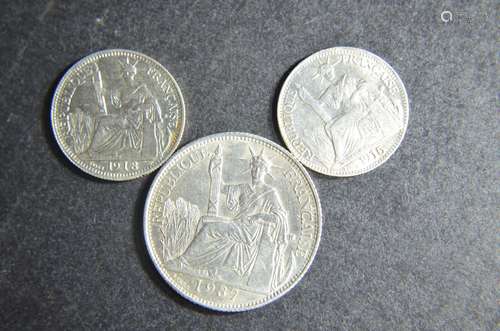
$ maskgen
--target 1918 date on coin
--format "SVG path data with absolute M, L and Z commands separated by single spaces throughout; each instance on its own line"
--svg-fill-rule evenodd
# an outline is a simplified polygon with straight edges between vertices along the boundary
M 176 82 L 169 72 L 160 64 L 146 55 L 133 51 L 116 49 L 101 51 L 87 56 L 70 68 L 59 83 L 54 96 L 51 111 L 52 128 L 59 146 L 72 163 L 91 175 L 108 180 L 128 180 L 148 174 L 160 166 L 173 152 L 179 144 L 184 129 L 185 115 L 185 106 L 181 92 Z

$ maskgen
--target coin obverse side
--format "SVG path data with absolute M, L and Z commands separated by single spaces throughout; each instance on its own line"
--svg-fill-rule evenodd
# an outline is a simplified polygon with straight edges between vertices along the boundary
M 403 138 L 407 127 L 409 112 L 409 101 L 404 85 L 395 71 L 381 58 L 365 50 L 346 47 L 336 47 L 317 52 L 299 63 L 286 80 L 281 90 L 277 108 L 279 128 L 286 145 L 295 157 L 306 166 L 320 173 L 332 176 L 353 176 L 368 172 L 385 162 L 399 146 Z
M 164 163 L 177 147 L 181 139 L 184 128 L 185 116 L 185 106 L 179 86 L 169 72 L 160 64 L 146 55 L 128 50 L 115 49 L 96 52 L 84 58 L 72 66 L 63 77 L 58 85 L 52 101 L 51 114 L 52 128 L 59 146 L 72 163 L 90 175 L 104 179 L 117 181 L 133 179 L 150 173 Z
M 322 216 L 318 195 L 311 179 L 304 168 L 284 149 L 271 141 L 254 135 L 242 133 L 224 133 L 205 137 L 191 143 L 180 150 L 163 166 L 153 183 L 147 198 L 144 217 L 144 235 L 149 254 L 162 277 L 182 296 L 205 307 L 222 311 L 243 311 L 259 307 L 277 299 L 297 284 L 312 263 L 320 241 Z

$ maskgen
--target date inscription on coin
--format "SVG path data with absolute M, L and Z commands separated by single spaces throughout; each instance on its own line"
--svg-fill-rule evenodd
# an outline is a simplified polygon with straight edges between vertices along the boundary
M 173 152 L 178 145 L 184 128 L 185 108 L 181 92 L 172 76 L 159 63 L 140 53 L 124 50 L 108 50 L 95 53 L 86 57 L 70 68 L 59 84 L 54 96 L 51 113 L 53 130 L 58 143 L 67 157 L 82 170 L 97 177 L 112 180 L 127 180 L 145 175 L 160 166 Z
M 406 131 L 409 110 L 408 99 L 404 86 L 397 74 L 388 64 L 376 55 L 362 49 L 338 47 L 324 50 L 312 55 L 300 63 L 291 73 L 283 85 L 278 102 L 278 120 L 281 133 L 288 148 L 307 167 L 324 174 L 334 176 L 351 176 L 368 172 L 386 161 L 398 147 Z
M 144 225 L 146 242 L 151 256 L 158 270 L 168 283 L 181 294 L 194 302 L 213 309 L 227 311 L 239 311 L 259 307 L 276 299 L 294 286 L 305 273 L 312 261 L 319 243 L 321 228 L 321 210 L 317 193 L 312 182 L 304 168 L 284 149 L 266 139 L 244 133 L 228 133 L 205 137 L 192 143 L 181 150 L 163 167 L 152 186 L 146 203 Z

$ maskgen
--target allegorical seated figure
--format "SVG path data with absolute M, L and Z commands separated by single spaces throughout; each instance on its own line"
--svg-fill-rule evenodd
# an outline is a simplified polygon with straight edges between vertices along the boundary
M 160 106 L 146 85 L 137 83 L 135 79 L 137 72 L 136 65 L 129 62 L 127 57 L 127 61 L 121 64 L 123 71 L 123 85 L 117 88 L 111 89 L 107 89 L 101 88 L 98 94 L 104 101 L 99 104 L 99 107 L 105 107 L 107 109 L 99 111 L 96 120 L 96 131 L 89 152 L 95 155 L 117 157 L 123 152 L 129 152 L 141 154 L 144 143 L 144 131 L 145 120 L 153 124 L 154 138 L 153 142 L 157 144 L 155 154 L 158 155 L 162 147 L 164 138 L 161 134 L 162 130 L 160 128 L 162 120 Z
M 337 75 L 334 65 L 324 65 L 319 74 L 327 82 L 327 86 L 318 97 L 313 96 L 305 87 L 297 85 L 297 94 L 300 100 L 311 108 L 321 119 L 323 123 L 323 131 L 328 139 L 333 152 L 333 157 L 330 161 L 332 165 L 340 166 L 354 157 L 366 146 L 370 146 L 374 142 L 381 139 L 383 135 L 380 128 L 380 112 L 374 113 L 373 108 L 381 93 L 372 90 L 368 82 L 346 73 L 336 80 Z
M 277 191 L 265 183 L 265 177 L 270 169 L 270 164 L 260 155 L 255 155 L 252 151 L 251 166 L 251 183 L 235 185 L 223 185 L 222 192 L 225 196 L 225 208 L 230 211 L 231 216 L 227 217 L 213 216 L 204 216 L 200 221 L 197 234 L 185 252 L 177 261 L 182 268 L 201 276 L 209 276 L 232 285 L 250 289 L 263 293 L 267 293 L 286 279 L 288 272 L 286 265 L 289 258 L 286 253 L 289 232 L 287 220 L 287 216 Z

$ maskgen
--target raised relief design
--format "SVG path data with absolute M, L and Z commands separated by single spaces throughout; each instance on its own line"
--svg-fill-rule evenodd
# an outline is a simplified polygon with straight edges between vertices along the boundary
M 128 56 L 120 62 L 118 70 L 101 70 L 96 62 L 92 63 L 87 75 L 80 79 L 77 87 L 73 94 L 77 103 L 66 116 L 70 144 L 76 154 L 83 159 L 92 160 L 150 160 L 163 157 L 171 137 L 170 127 L 164 119 L 159 101 L 153 94 L 149 86 L 144 82 L 139 83 L 135 78 L 138 73 L 138 61 L 132 61 Z
M 190 203 L 182 198 L 178 198 L 175 202 L 169 199 L 165 203 L 161 220 L 160 233 L 160 241 L 162 248 L 162 255 L 165 260 L 171 260 L 182 255 L 186 250 L 196 234 L 201 215 L 198 206 Z
M 239 184 L 226 184 L 223 179 L 223 155 L 221 145 L 211 154 L 207 173 L 209 183 L 206 212 L 200 216 L 201 207 L 193 204 L 183 198 L 178 198 L 175 202 L 167 200 L 164 207 L 163 217 L 158 224 L 161 228 L 161 245 L 163 256 L 170 270 L 189 274 L 197 279 L 212 280 L 242 290 L 260 294 L 268 294 L 289 280 L 296 265 L 295 254 L 289 242 L 293 236 L 289 230 L 289 220 L 279 193 L 276 188 L 266 183 L 266 176 L 270 176 L 272 164 L 264 156 L 262 151 L 257 154 L 250 150 L 249 168 L 242 172 L 250 175 L 250 181 Z
M 321 119 L 322 127 L 312 133 L 316 146 L 311 149 L 323 151 L 322 153 L 315 153 L 325 167 L 331 170 L 340 169 L 355 161 L 365 153 L 378 146 L 401 130 L 402 106 L 394 101 L 385 85 L 381 80 L 377 82 L 365 79 L 358 71 L 349 70 L 345 65 L 340 66 L 341 60 L 332 62 L 328 58 L 325 63 L 320 63 L 312 78 L 319 80 L 318 84 L 323 88 L 318 91 L 312 91 L 296 81 L 294 100 L 296 105 L 308 107 Z

